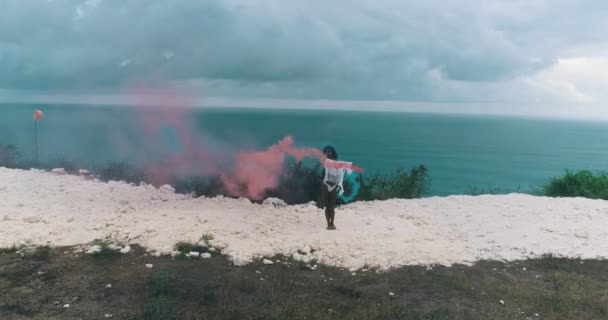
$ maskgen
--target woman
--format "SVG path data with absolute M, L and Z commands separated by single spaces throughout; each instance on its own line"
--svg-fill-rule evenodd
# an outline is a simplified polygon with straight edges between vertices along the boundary
M 321 194 L 323 202 L 325 206 L 325 214 L 327 222 L 327 230 L 335 230 L 336 228 L 334 224 L 335 210 L 337 199 L 337 189 L 340 179 L 341 169 L 324 166 L 324 178 L 321 187 Z M 326 146 L 323 150 L 324 155 L 329 159 L 336 161 L 338 158 L 337 152 L 333 146 Z

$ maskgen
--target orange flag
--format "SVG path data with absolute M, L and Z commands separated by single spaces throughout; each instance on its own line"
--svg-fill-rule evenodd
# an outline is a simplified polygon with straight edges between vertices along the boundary
M 36 109 L 33 116 L 33 119 L 36 121 L 42 118 L 43 116 L 43 112 L 37 109 Z

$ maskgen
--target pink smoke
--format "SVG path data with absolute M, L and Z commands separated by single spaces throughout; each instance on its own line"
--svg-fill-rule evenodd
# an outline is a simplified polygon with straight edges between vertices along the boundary
M 137 128 L 143 132 L 143 145 L 137 146 L 143 153 L 152 157 L 152 161 L 148 161 L 145 170 L 148 180 L 155 184 L 167 183 L 176 178 L 195 174 L 202 175 L 209 175 L 215 171 L 211 162 L 210 150 L 204 146 L 204 138 L 196 137 L 194 124 L 188 116 L 193 103 L 189 96 L 166 87 L 150 87 L 138 86 L 131 90 L 131 96 L 137 107 L 136 115 L 134 120 Z M 175 135 L 181 149 L 180 153 L 173 153 L 163 144 L 161 135 L 164 128 L 170 128 Z
M 231 195 L 238 196 L 246 196 L 250 198 L 258 200 L 264 196 L 265 191 L 275 189 L 279 183 L 279 178 L 283 170 L 285 161 L 287 155 L 293 156 L 297 161 L 301 161 L 305 157 L 316 157 L 320 159 L 324 156 L 321 151 L 313 148 L 297 148 L 293 146 L 294 142 L 292 136 L 287 136 L 276 144 L 270 147 L 266 151 L 250 152 L 242 152 L 237 155 L 235 161 L 235 169 L 233 174 L 229 176 L 225 175 L 220 176 L 227 190 Z
M 298 148 L 294 146 L 294 140 L 290 135 L 263 151 L 239 151 L 226 144 L 210 147 L 209 140 L 189 117 L 193 102 L 187 95 L 164 87 L 147 87 L 139 86 L 131 91 L 134 103 L 138 106 L 134 125 L 144 133 L 144 140 L 141 145 L 132 147 L 142 153 L 152 155 L 145 168 L 148 180 L 154 184 L 171 183 L 177 178 L 196 176 L 219 176 L 227 192 L 233 196 L 243 196 L 258 200 L 262 198 L 266 191 L 277 188 L 288 155 L 299 161 L 306 157 L 314 157 L 324 160 L 322 152 L 313 148 Z M 181 148 L 178 152 L 171 152 L 162 142 L 159 132 L 168 127 L 172 129 Z M 118 144 L 123 146 L 124 142 Z

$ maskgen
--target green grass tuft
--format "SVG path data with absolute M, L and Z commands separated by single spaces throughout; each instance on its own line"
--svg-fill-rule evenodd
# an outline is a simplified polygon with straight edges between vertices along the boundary
M 207 247 L 211 247 L 212 246 L 211 242 L 214 238 L 212 234 L 208 233 L 206 233 L 201 236 L 200 241 L 203 241 Z
M 93 240 L 92 245 L 97 245 L 101 247 L 100 251 L 93 254 L 93 257 L 100 258 L 108 258 L 115 257 L 119 256 L 119 252 L 110 248 L 110 245 L 114 243 L 109 239 L 97 239 Z

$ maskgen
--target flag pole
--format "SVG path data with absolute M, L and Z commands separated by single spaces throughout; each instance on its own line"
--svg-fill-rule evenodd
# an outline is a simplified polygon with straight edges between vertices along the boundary
M 35 164 L 37 165 L 39 160 L 38 155 L 38 150 L 37 127 L 37 120 L 34 120 L 35 128 L 35 134 L 34 138 L 35 142 Z
M 35 152 L 34 157 L 35 165 L 38 165 L 39 161 L 38 146 L 38 139 L 37 134 L 38 136 L 37 130 L 37 123 L 43 116 L 43 112 L 37 109 L 34 112 L 33 118 L 34 122 L 34 136 Z

